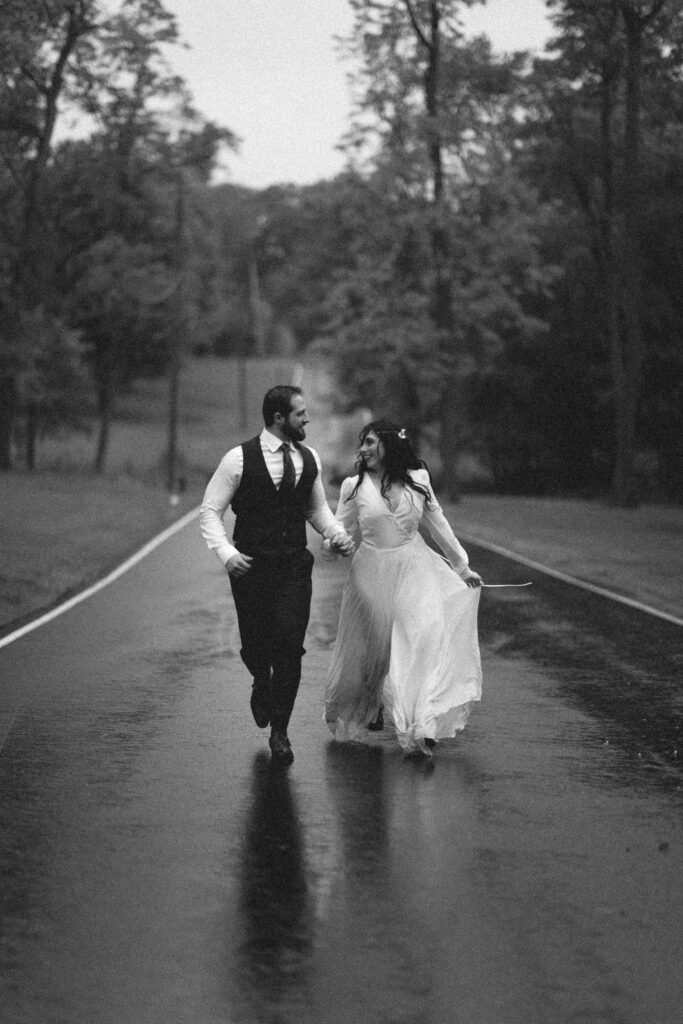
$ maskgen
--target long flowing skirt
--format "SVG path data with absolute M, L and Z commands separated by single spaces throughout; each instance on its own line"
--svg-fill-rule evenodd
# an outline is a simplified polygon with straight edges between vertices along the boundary
M 428 754 L 425 738 L 439 740 L 452 737 L 465 727 L 473 702 L 481 699 L 481 668 L 477 632 L 477 614 L 480 589 L 468 588 L 445 560 L 429 548 L 418 533 L 408 544 L 392 548 L 377 548 L 361 543 L 353 559 L 343 591 L 338 632 L 332 656 L 325 697 L 325 719 L 337 739 L 361 739 L 383 703 L 400 745 L 408 752 L 419 749 Z

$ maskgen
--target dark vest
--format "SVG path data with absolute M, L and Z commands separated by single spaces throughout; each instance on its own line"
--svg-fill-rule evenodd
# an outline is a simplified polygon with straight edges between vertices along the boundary
M 303 471 L 293 493 L 283 497 L 275 486 L 268 471 L 261 447 L 260 436 L 242 444 L 243 460 L 242 479 L 231 503 L 236 519 L 232 541 L 242 554 L 275 557 L 306 548 L 306 516 L 313 485 L 318 473 L 316 462 L 309 449 L 302 445 L 298 447 L 303 457 Z

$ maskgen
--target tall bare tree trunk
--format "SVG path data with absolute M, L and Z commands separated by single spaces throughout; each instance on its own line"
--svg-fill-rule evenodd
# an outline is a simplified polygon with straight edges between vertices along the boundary
M 3 367 L 0 373 L 0 471 L 9 471 L 12 467 L 12 432 L 15 415 L 16 403 L 16 382 L 14 374 L 7 368 Z
M 113 411 L 112 407 L 113 403 L 109 387 L 105 386 L 100 391 L 98 405 L 99 422 L 98 429 L 96 453 L 93 467 L 96 474 L 102 474 L 104 471 L 109 442 Z
M 25 428 L 26 432 L 25 442 L 26 464 L 28 470 L 31 471 L 35 470 L 36 466 L 37 440 L 38 428 L 37 409 L 32 402 L 27 409 L 26 414 L 26 424 Z
M 114 338 L 109 338 L 107 347 L 98 346 L 96 350 L 95 375 L 97 386 L 98 420 L 99 419 L 96 450 L 93 466 L 95 473 L 100 474 L 104 472 L 110 437 L 116 396 L 116 351 L 117 346 Z
M 634 451 L 636 440 L 636 424 L 641 390 L 644 353 L 642 330 L 642 268 L 638 206 L 640 197 L 640 127 L 643 30 L 647 20 L 629 1 L 620 4 L 626 39 L 626 76 L 624 133 L 622 250 L 620 303 L 621 317 L 621 347 L 618 367 L 612 364 L 619 374 L 619 380 L 615 379 L 615 416 L 616 454 L 611 493 L 613 503 L 620 505 L 633 505 L 637 499 L 634 471 Z
M 169 377 L 168 436 L 166 475 L 166 483 L 169 494 L 177 493 L 178 475 L 178 440 L 180 396 L 181 353 L 185 337 L 186 327 L 185 305 L 186 301 L 186 264 L 187 260 L 185 235 L 186 207 L 185 181 L 182 168 L 177 168 L 177 185 L 174 266 L 178 278 L 175 295 L 175 312 L 170 343 Z
M 638 202 L 640 195 L 640 86 L 642 55 L 642 34 L 645 21 L 628 0 L 616 0 L 605 12 L 603 41 L 606 49 L 601 85 L 601 166 L 602 204 L 596 218 L 590 193 L 577 181 L 580 199 L 588 217 L 596 229 L 596 250 L 604 291 L 605 332 L 609 356 L 613 398 L 614 460 L 610 492 L 613 503 L 626 506 L 633 504 L 636 497 L 634 478 L 634 453 L 637 415 L 642 378 L 643 352 L 641 312 L 642 277 L 639 234 Z M 625 71 L 624 152 L 618 188 L 615 170 L 614 115 L 617 85 Z M 625 65 L 616 44 L 619 17 L 624 25 L 626 42 Z
M 615 490 L 624 493 L 628 490 L 632 469 L 632 439 L 629 445 L 628 429 L 629 417 L 627 398 L 628 391 L 627 368 L 624 356 L 624 345 L 620 313 L 620 277 L 623 260 L 619 258 L 623 245 L 623 227 L 616 210 L 615 162 L 613 121 L 614 115 L 615 88 L 621 63 L 617 60 L 607 62 L 603 70 L 601 97 L 601 135 L 603 200 L 600 215 L 600 234 L 598 248 L 598 258 L 601 269 L 604 293 L 605 328 L 613 391 L 615 454 L 612 481 L 612 496 L 615 501 Z
M 432 220 L 431 231 L 434 284 L 431 305 L 431 315 L 439 337 L 440 346 L 450 355 L 452 364 L 442 390 L 439 404 L 440 450 L 442 469 L 440 488 L 449 500 L 458 500 L 460 496 L 456 470 L 456 464 L 463 418 L 462 381 L 458 364 L 458 353 L 454 352 L 453 293 L 450 259 L 450 239 L 447 226 L 447 211 L 444 207 L 443 143 L 439 126 L 440 105 L 439 96 L 441 69 L 440 0 L 429 0 L 429 34 L 422 30 L 411 0 L 405 0 L 413 28 L 427 55 L 427 62 L 424 77 L 424 94 L 429 136 L 427 140 L 432 180 Z

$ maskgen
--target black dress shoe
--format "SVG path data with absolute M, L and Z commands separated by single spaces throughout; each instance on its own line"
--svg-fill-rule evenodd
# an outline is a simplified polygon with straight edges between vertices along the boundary
M 270 721 L 270 677 L 263 678 L 257 677 L 254 681 L 250 701 L 250 706 L 255 722 L 259 728 L 264 728 L 268 726 Z
M 293 763 L 294 757 L 290 742 L 285 731 L 273 731 L 270 737 L 269 742 L 272 754 L 273 760 L 279 764 L 287 765 Z
M 367 728 L 371 731 L 382 731 L 384 728 L 383 705 L 380 705 L 380 707 L 376 717 L 373 721 L 368 724 Z

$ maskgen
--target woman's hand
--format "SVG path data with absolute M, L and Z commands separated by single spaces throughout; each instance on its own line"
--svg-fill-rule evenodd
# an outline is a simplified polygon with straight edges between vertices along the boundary
M 468 569 L 461 577 L 467 586 L 471 588 L 476 588 L 481 586 L 483 581 L 479 574 L 472 570 Z
M 253 560 L 252 556 L 247 556 L 238 552 L 234 555 L 224 564 L 226 569 L 230 575 L 239 578 L 245 575 L 249 572 Z
M 355 544 L 353 539 L 347 532 L 338 534 L 329 540 L 329 549 L 331 553 L 338 554 L 347 557 L 354 553 Z

